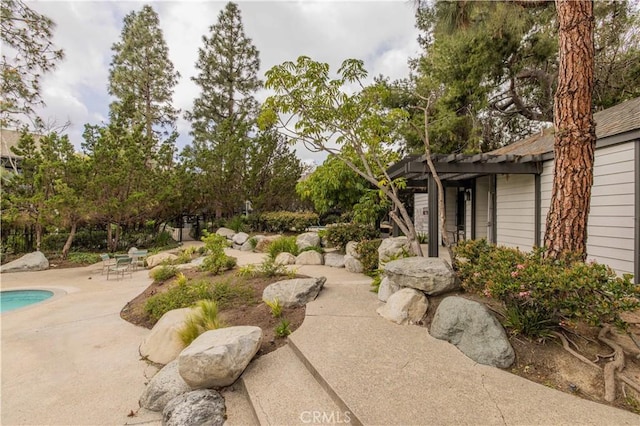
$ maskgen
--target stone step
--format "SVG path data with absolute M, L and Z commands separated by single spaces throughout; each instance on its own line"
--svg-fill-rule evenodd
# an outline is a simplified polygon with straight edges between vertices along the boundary
M 256 416 L 261 425 L 334 424 L 351 424 L 349 415 L 336 404 L 290 347 L 289 344 L 252 362 L 242 376 L 242 381 Z

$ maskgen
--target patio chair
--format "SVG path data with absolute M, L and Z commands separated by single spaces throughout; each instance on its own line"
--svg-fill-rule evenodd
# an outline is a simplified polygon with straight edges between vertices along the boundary
M 115 259 L 111 258 L 108 254 L 104 253 L 99 255 L 102 261 L 102 269 L 101 274 L 104 274 L 106 270 L 107 271 L 110 266 L 115 266 Z
M 128 257 L 120 257 L 116 259 L 115 265 L 108 267 L 107 272 L 107 281 L 111 273 L 116 273 L 116 278 L 120 275 L 123 279 L 125 274 L 132 276 L 132 258 Z
M 144 267 L 145 259 L 149 251 L 145 250 L 138 250 L 131 253 L 130 252 L 130 256 L 132 259 L 132 266 L 134 271 L 139 267 L 145 268 Z

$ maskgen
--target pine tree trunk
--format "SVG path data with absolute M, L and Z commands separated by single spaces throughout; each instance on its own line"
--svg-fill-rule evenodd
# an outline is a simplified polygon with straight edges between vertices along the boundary
M 551 204 L 546 223 L 545 244 L 548 250 L 547 256 L 556 258 L 566 252 L 576 252 L 586 257 L 587 222 L 590 205 L 595 143 L 595 129 L 592 110 L 592 94 L 594 79 L 593 2 L 582 0 L 556 0 L 559 26 L 559 51 L 560 55 L 558 85 L 554 100 L 554 119 L 555 133 L 554 148 L 555 162 Z
M 40 251 L 41 250 L 41 246 L 43 233 L 43 228 L 41 224 L 36 222 L 35 226 L 36 244 L 36 251 Z
M 73 240 L 75 236 L 77 227 L 77 223 L 74 221 L 71 226 L 70 232 L 68 237 L 63 247 L 62 252 L 62 257 L 63 259 L 67 259 L 68 254 L 72 245 Z

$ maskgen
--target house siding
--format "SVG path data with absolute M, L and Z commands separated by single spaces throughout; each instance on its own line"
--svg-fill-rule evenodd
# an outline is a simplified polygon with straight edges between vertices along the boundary
M 428 234 L 428 214 L 423 214 L 426 212 L 428 213 L 428 193 L 415 193 L 414 196 L 414 224 L 417 233 Z
M 487 238 L 488 222 L 488 205 L 490 182 L 490 178 L 487 176 L 477 178 L 476 183 L 476 239 Z
M 535 217 L 534 177 L 530 175 L 498 175 L 497 180 L 497 244 L 529 251 L 535 243 L 534 235 Z
M 457 194 L 458 189 L 455 187 L 444 187 L 446 196 L 445 201 L 445 210 L 446 214 L 445 218 L 446 222 L 446 228 L 447 236 L 452 243 L 453 241 L 453 236 L 456 230 L 456 216 Z

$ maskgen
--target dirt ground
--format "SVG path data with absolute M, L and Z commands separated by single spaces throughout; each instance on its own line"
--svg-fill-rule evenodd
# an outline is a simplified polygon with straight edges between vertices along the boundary
M 275 329 L 283 318 L 290 322 L 289 327 L 292 333 L 302 324 L 305 314 L 305 307 L 283 309 L 281 318 L 274 318 L 269 307 L 261 299 L 263 291 L 269 284 L 289 278 L 285 276 L 280 276 L 269 278 L 262 277 L 246 278 L 241 278 L 236 275 L 236 271 L 229 271 L 221 275 L 215 276 L 202 272 L 188 270 L 183 272 L 188 279 L 193 280 L 205 279 L 213 283 L 229 280 L 234 283 L 250 288 L 252 293 L 249 300 L 244 300 L 240 303 L 232 303 L 230 307 L 220 308 L 219 313 L 222 322 L 228 326 L 252 325 L 260 327 L 263 331 L 263 340 L 260 348 L 256 356 L 264 355 L 286 344 L 287 338 L 276 336 Z M 156 321 L 150 317 L 144 310 L 144 306 L 148 298 L 156 294 L 166 291 L 176 279 L 171 279 L 165 282 L 154 282 L 142 293 L 128 303 L 121 311 L 121 317 L 131 323 L 151 329 Z

